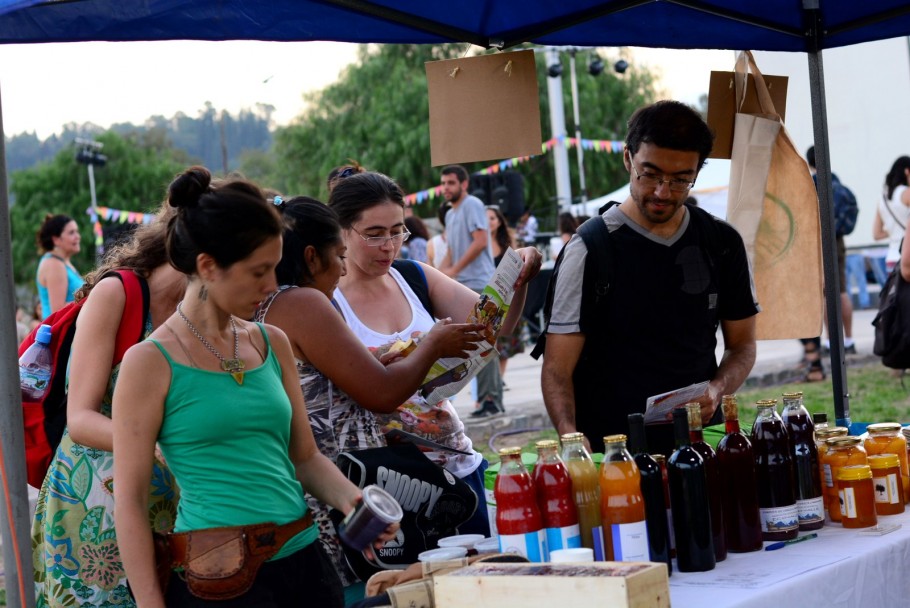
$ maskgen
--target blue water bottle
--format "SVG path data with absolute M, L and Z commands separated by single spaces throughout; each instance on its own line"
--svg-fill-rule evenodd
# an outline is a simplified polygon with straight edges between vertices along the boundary
M 39 327 L 34 343 L 23 353 L 19 360 L 20 386 L 23 401 L 39 401 L 44 397 L 49 387 L 52 373 L 53 363 L 50 345 L 52 334 L 51 325 L 44 324 Z

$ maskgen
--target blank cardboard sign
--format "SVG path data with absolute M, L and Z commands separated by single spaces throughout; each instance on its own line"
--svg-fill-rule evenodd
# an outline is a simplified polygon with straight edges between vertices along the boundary
M 708 101 L 707 123 L 715 134 L 715 140 L 709 158 L 731 159 L 735 114 L 738 112 L 763 116 L 756 94 L 754 77 L 749 73 L 742 109 L 736 109 L 736 93 L 734 83 L 735 72 L 711 71 Z M 788 84 L 788 76 L 763 75 L 770 96 L 781 122 L 785 122 L 786 100 Z
M 429 95 L 431 162 L 433 166 L 510 158 L 540 154 L 542 142 L 537 74 L 533 50 L 526 50 L 431 62 L 425 64 Z

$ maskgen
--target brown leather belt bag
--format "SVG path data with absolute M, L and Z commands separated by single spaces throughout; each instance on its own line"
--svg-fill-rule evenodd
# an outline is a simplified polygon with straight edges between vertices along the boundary
M 312 525 L 313 519 L 311 512 L 302 518 L 284 525 L 269 523 L 241 526 L 203 529 L 179 533 L 172 533 L 165 536 L 155 535 L 156 565 L 162 592 L 166 591 L 168 582 L 173 569 L 182 568 L 188 588 L 194 596 L 208 600 L 226 600 L 242 595 L 250 589 L 263 562 L 275 555 L 287 541 Z

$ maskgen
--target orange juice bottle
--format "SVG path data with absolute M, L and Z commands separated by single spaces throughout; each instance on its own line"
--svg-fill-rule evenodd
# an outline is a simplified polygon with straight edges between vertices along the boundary
M 649 561 L 649 550 L 644 501 L 640 486 L 640 472 L 631 455 L 626 448 L 626 435 L 612 435 L 604 437 L 605 451 L 600 473 L 601 503 L 601 516 L 603 524 L 604 540 L 607 561 Z
M 910 467 L 908 467 L 907 448 L 907 442 L 903 434 L 901 425 L 896 422 L 888 422 L 884 423 L 870 424 L 867 428 L 868 436 L 863 443 L 867 454 L 893 454 L 898 456 L 900 462 L 901 478 L 905 500 L 910 493 Z
M 603 561 L 605 557 L 601 518 L 601 495 L 597 468 L 584 445 L 584 435 L 580 433 L 569 433 L 561 436 L 562 451 L 561 456 L 567 467 L 572 481 L 572 489 L 579 522 L 582 545 L 593 550 L 597 561 Z
M 847 436 L 827 439 L 827 451 L 824 458 L 825 492 L 829 516 L 833 521 L 841 522 L 841 505 L 838 492 L 837 479 L 838 471 L 845 466 L 856 465 L 868 465 L 867 455 L 863 447 L 861 438 L 853 436 Z

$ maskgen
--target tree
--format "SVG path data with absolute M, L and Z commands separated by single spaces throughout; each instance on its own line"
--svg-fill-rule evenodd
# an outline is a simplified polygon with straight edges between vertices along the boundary
M 74 148 L 68 147 L 57 154 L 50 162 L 12 173 L 10 181 L 10 190 L 16 201 L 10 208 L 14 278 L 16 284 L 33 286 L 39 256 L 35 235 L 46 213 L 62 213 L 74 218 L 79 225 L 82 242 L 81 252 L 72 261 L 83 274 L 95 265 L 95 236 L 86 211 L 90 206 L 91 200 L 86 166 L 75 162 Z M 94 167 L 98 205 L 131 211 L 154 212 L 164 198 L 167 186 L 174 176 L 189 164 L 186 154 L 171 147 L 163 131 L 154 131 L 124 136 L 109 131 L 95 138 L 104 144 L 103 151 L 109 162 L 103 167 Z
M 360 48 L 357 62 L 348 67 L 337 82 L 306 98 L 311 106 L 291 125 L 277 130 L 275 137 L 276 170 L 272 185 L 291 195 L 304 194 L 325 199 L 327 195 L 325 178 L 331 168 L 352 159 L 371 169 L 381 171 L 396 179 L 406 191 L 423 190 L 439 182 L 438 168 L 430 167 L 427 89 L 424 62 L 465 56 L 465 44 L 445 45 L 365 45 Z M 654 99 L 654 79 L 651 74 L 633 67 L 622 76 L 605 72 L 596 79 L 582 73 L 578 78 L 583 137 L 587 139 L 621 139 L 625 133 L 625 123 L 634 109 Z M 540 155 L 517 169 L 525 175 L 527 203 L 539 212 L 555 208 L 555 183 L 553 162 L 549 155 Z M 584 156 L 588 191 L 594 195 L 615 189 L 628 177 L 622 167 L 621 156 L 612 154 L 590 153 Z M 543 140 L 549 139 L 549 103 L 547 97 L 546 66 L 542 58 L 537 61 Z M 416 209 L 424 217 L 432 215 L 438 202 Z M 570 84 L 567 76 L 563 83 L 567 108 L 571 108 Z M 491 163 L 466 164 L 468 171 L 477 171 Z M 573 183 L 577 183 L 576 168 L 572 163 Z M 568 77 L 568 59 L 564 58 L 564 72 Z M 582 67 L 587 53 L 579 53 Z M 467 98 L 464 103 L 478 103 Z

